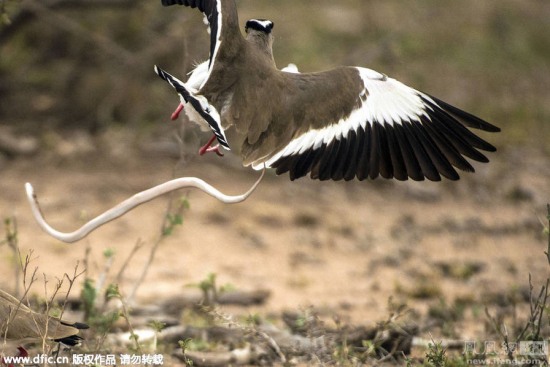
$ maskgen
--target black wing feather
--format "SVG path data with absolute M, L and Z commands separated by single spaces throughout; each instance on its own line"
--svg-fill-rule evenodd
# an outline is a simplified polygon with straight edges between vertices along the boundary
M 498 127 L 493 125 L 478 117 L 460 109 L 445 102 L 435 97 L 428 95 L 431 99 L 435 101 L 442 109 L 451 115 L 455 116 L 456 118 L 466 126 L 489 132 L 499 132 L 502 130 Z M 425 99 L 422 100 L 429 102 Z
M 320 164 L 319 179 L 323 181 L 323 180 L 327 180 L 331 178 L 331 173 L 332 167 L 336 159 L 341 144 L 341 140 L 336 139 L 329 143 L 325 155 L 321 157 Z
M 353 139 L 353 143 L 350 143 L 350 151 L 351 151 L 349 159 L 345 169 L 344 176 L 344 180 L 348 181 L 353 179 L 357 170 L 358 160 L 359 162 L 361 151 L 361 147 L 364 142 L 364 131 L 360 128 L 356 131 L 351 131 L 349 136 Z
M 416 155 L 411 145 L 411 138 L 407 139 L 406 134 L 402 125 L 396 124 L 394 128 L 397 141 L 401 149 L 402 155 L 406 169 L 407 175 L 412 179 L 416 181 L 420 181 L 424 180 L 424 176 Z
M 358 143 L 361 144 L 360 149 L 358 152 L 357 177 L 360 181 L 361 180 L 367 179 L 370 171 L 371 141 L 371 134 L 372 130 L 370 124 L 367 124 L 365 128 L 359 127 L 358 130 L 360 139 L 358 139 Z
M 386 134 L 391 161 L 393 169 L 393 176 L 398 180 L 402 181 L 407 180 L 408 177 L 400 146 L 396 136 L 394 130 L 393 126 L 386 124 L 384 127 Z
M 432 181 L 440 181 L 441 178 L 435 166 L 429 157 L 426 151 L 417 134 L 416 130 L 410 122 L 406 122 L 401 126 L 403 126 L 406 134 L 411 144 L 415 156 L 418 160 L 419 166 L 420 164 L 422 174 L 427 178 Z

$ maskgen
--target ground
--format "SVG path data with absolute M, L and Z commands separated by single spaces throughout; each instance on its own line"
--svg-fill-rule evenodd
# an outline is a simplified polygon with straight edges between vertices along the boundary
M 512 317 L 513 310 L 498 307 L 517 304 L 519 318 L 525 317 L 530 274 L 537 293 L 550 273 L 545 255 L 546 241 L 542 233 L 550 191 L 550 166 L 545 155 L 534 148 L 504 149 L 490 155 L 491 164 L 476 164 L 476 174 L 465 173 L 458 182 L 396 182 L 384 180 L 357 182 L 317 182 L 306 178 L 291 182 L 287 176 L 276 176 L 270 171 L 255 193 L 242 204 L 223 204 L 195 189 L 182 190 L 177 195 L 186 195 L 191 208 L 184 212 L 184 222 L 163 240 L 144 282 L 137 291 L 135 304 L 151 305 L 175 295 L 198 292 L 193 285 L 216 273 L 217 284 L 241 290 L 268 290 L 271 294 L 263 305 L 244 307 L 222 306 L 223 312 L 239 315 L 253 314 L 276 317 L 284 311 L 314 310 L 328 327 L 334 327 L 335 318 L 346 324 L 371 326 L 388 318 L 388 302 L 405 303 L 411 311 L 407 317 L 420 328 L 417 336 L 427 339 L 449 338 L 463 341 L 496 339 L 483 309 L 504 312 L 504 317 Z M 95 280 L 105 267 L 104 250 L 113 249 L 115 253 L 109 279 L 113 279 L 139 239 L 145 244 L 132 259 L 120 284 L 122 295 L 128 295 L 142 271 L 152 245 L 158 238 L 168 198 L 159 198 L 98 229 L 86 239 L 70 245 L 59 242 L 41 231 L 33 218 L 24 194 L 24 182 L 32 182 L 45 216 L 57 230 L 72 231 L 89 219 L 133 194 L 171 178 L 174 171 L 179 175 L 200 177 L 227 194 L 241 194 L 255 181 L 259 173 L 241 166 L 229 152 L 223 159 L 216 156 L 192 157 L 184 164 L 156 150 L 136 149 L 131 155 L 111 150 L 109 154 L 93 149 L 82 154 L 47 154 L 4 161 L 0 183 L 0 213 L 3 219 L 13 215 L 17 220 L 19 246 L 23 255 L 32 250 L 32 265 L 53 284 L 55 279 L 72 272 L 78 261 L 81 270 L 87 247 L 91 251 L 88 261 L 88 274 Z M 465 305 L 458 320 L 437 322 L 436 311 L 443 306 L 455 310 L 458 304 Z M 2 266 L 11 275 L 14 260 L 6 246 L 1 246 Z M 5 275 L 0 281 L 2 289 L 14 290 L 13 278 Z M 32 289 L 36 294 L 44 291 L 40 284 Z

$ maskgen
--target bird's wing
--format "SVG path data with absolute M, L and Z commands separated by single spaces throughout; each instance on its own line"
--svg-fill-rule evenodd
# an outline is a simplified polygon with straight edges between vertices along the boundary
M 294 132 L 282 146 L 278 146 L 267 155 L 254 156 L 254 151 L 260 151 L 260 146 L 245 146 L 244 152 L 252 157 L 247 162 L 258 170 L 264 166 L 275 168 L 278 174 L 289 172 L 291 180 L 310 174 L 311 178 L 323 180 L 360 179 L 383 177 L 388 178 L 438 181 L 443 176 L 455 181 L 459 176 L 455 168 L 467 171 L 474 171 L 473 167 L 463 156 L 482 163 L 489 160 L 478 150 L 495 151 L 494 147 L 470 131 L 466 127 L 495 132 L 500 129 L 470 114 L 372 70 L 363 68 L 343 68 L 327 82 L 328 76 L 320 72 L 315 78 L 306 74 L 287 74 L 287 82 L 282 92 L 288 102 L 285 109 L 295 111 L 294 115 L 286 115 L 285 119 L 291 121 L 287 128 Z M 277 131 L 281 129 L 271 125 L 257 144 L 269 140 L 270 130 Z
M 77 322 L 75 323 L 69 323 L 56 318 L 37 313 L 33 311 L 23 303 L 16 298 L 0 289 L 0 328 L 1 334 L 0 338 L 5 335 L 7 339 L 18 340 L 34 340 L 39 339 L 45 336 L 50 339 L 72 346 L 76 345 L 78 340 L 82 340 L 77 335 L 80 329 L 86 329 L 90 327 L 86 324 Z
M 169 83 L 186 102 L 190 103 L 200 116 L 207 122 L 218 141 L 222 146 L 228 150 L 230 150 L 224 130 L 221 123 L 221 118 L 215 107 L 209 103 L 205 97 L 195 94 L 187 88 L 185 84 L 181 81 L 157 66 L 154 67 L 156 74 Z
M 235 46 L 243 43 L 244 39 L 239 29 L 238 17 L 235 0 L 161 0 L 163 6 L 169 6 L 177 4 L 193 8 L 198 8 L 205 16 L 208 22 L 210 30 L 210 53 L 208 69 L 208 75 L 204 80 L 203 85 L 207 82 L 208 78 L 216 63 L 217 57 L 231 57 L 240 52 L 239 48 Z
M 8 293 L 0 289 L 0 304 L 4 306 L 8 306 L 11 307 L 15 312 L 16 308 L 18 310 L 22 310 L 26 312 L 32 312 L 28 306 L 21 300 L 20 300 Z
M 54 318 L 49 318 L 48 333 L 49 338 L 57 342 L 62 343 L 68 346 L 74 346 L 79 345 L 83 339 L 81 336 L 77 335 L 80 330 L 90 328 L 87 324 L 77 322 L 73 323 L 68 322 Z

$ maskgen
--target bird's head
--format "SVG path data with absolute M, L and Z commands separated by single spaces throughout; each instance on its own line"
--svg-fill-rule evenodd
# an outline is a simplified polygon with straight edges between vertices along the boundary
M 251 19 L 246 22 L 245 29 L 247 35 L 258 33 L 265 36 L 270 35 L 273 29 L 274 25 L 272 21 L 265 19 Z
M 252 19 L 247 21 L 245 27 L 246 36 L 246 40 L 256 45 L 260 51 L 264 52 L 269 58 L 273 59 L 272 51 L 273 41 L 273 36 L 272 32 L 274 25 L 272 21 L 264 19 Z

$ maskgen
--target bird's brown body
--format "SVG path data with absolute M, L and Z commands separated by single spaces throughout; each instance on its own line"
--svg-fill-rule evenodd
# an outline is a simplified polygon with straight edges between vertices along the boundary
M 41 340 L 62 342 L 69 345 L 75 345 L 81 339 L 78 335 L 79 329 L 83 329 L 89 327 L 81 323 L 69 323 L 53 317 L 38 313 L 32 310 L 19 300 L 3 290 L 0 290 L 0 340 L 13 341 L 20 343 L 41 341 Z

